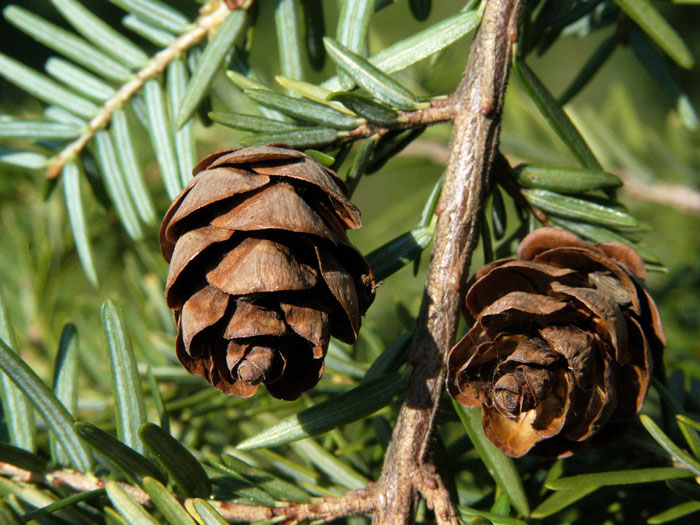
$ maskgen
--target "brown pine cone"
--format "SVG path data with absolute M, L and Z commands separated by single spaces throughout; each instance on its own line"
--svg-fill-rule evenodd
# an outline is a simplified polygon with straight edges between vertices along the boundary
M 660 367 L 665 340 L 658 310 L 642 284 L 645 274 L 643 261 L 634 249 L 624 244 L 611 242 L 593 245 L 568 232 L 553 228 L 541 228 L 531 233 L 521 242 L 516 259 L 500 259 L 478 270 L 466 293 L 466 316 L 473 327 L 449 352 L 447 386 L 450 394 L 464 406 L 483 406 L 482 427 L 486 436 L 506 454 L 517 457 L 529 452 L 550 455 L 566 456 L 585 446 L 599 445 L 621 434 L 642 406 L 654 365 Z
M 243 397 L 251 396 L 262 381 L 274 397 L 293 400 L 319 382 L 330 335 L 350 344 L 355 341 L 363 314 L 374 299 L 374 278 L 366 261 L 349 241 L 344 230 L 362 226 L 359 210 L 344 197 L 344 183 L 331 171 L 299 151 L 276 145 L 219 151 L 202 159 L 194 170 L 195 177 L 170 206 L 160 230 L 161 251 L 170 265 L 165 294 L 168 305 L 173 309 L 178 330 L 176 350 L 179 360 L 191 373 L 201 376 L 225 393 Z

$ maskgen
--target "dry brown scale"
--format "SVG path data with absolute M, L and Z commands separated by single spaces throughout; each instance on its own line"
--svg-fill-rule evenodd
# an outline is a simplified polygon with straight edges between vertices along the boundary
M 370 267 L 346 237 L 346 229 L 361 227 L 360 211 L 344 196 L 345 185 L 336 174 L 301 152 L 282 146 L 258 146 L 216 152 L 202 159 L 194 170 L 195 177 L 175 200 L 164 217 L 160 233 L 161 250 L 170 267 L 166 287 L 166 302 L 173 309 L 177 326 L 177 357 L 190 372 L 202 377 L 225 393 L 243 397 L 251 396 L 263 382 L 272 395 L 281 399 L 294 399 L 317 384 L 321 376 L 330 335 L 350 344 L 357 338 L 362 316 L 373 300 L 375 284 Z
M 553 228 L 541 228 L 529 234 L 520 245 L 516 258 L 501 259 L 479 269 L 469 286 L 465 300 L 465 315 L 473 327 L 449 352 L 447 387 L 452 396 L 466 406 L 483 406 L 482 427 L 487 437 L 505 453 L 515 457 L 530 453 L 566 456 L 585 446 L 600 444 L 620 435 L 641 408 L 654 367 L 660 365 L 665 340 L 658 310 L 642 284 L 645 274 L 644 263 L 635 250 L 625 244 L 610 242 L 593 245 L 568 232 Z

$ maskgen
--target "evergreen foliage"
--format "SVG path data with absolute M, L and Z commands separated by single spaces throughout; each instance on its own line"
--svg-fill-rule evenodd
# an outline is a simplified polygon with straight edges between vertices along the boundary
M 31 57 L 0 52 L 0 76 L 29 95 L 8 89 L 12 99 L 0 100 L 1 245 L 0 278 L 0 523 L 222 523 L 224 519 L 269 520 L 268 508 L 340 495 L 378 479 L 410 368 L 409 351 L 439 209 L 456 86 L 487 1 L 433 2 L 422 0 L 261 1 L 163 2 L 159 0 L 51 1 L 38 13 L 21 4 L 4 7 L 3 18 L 51 52 L 42 71 L 27 64 Z M 475 265 L 513 254 L 519 240 L 542 223 L 563 228 L 593 242 L 620 241 L 636 247 L 652 274 L 650 285 L 663 314 L 668 337 L 666 376 L 655 382 L 641 416 L 627 436 L 606 448 L 569 459 L 508 458 L 483 437 L 479 410 L 442 402 L 432 458 L 463 523 L 689 523 L 700 509 L 700 401 L 700 267 L 699 120 L 693 101 L 700 45 L 694 22 L 700 12 L 692 1 L 606 0 L 533 0 L 526 2 L 505 108 L 499 154 L 493 165 Z M 383 284 L 353 347 L 331 339 L 323 380 L 300 400 L 282 403 L 261 390 L 251 399 L 228 398 L 181 368 L 174 355 L 175 328 L 163 295 L 167 267 L 157 248 L 158 219 L 190 179 L 198 158 L 216 148 L 285 142 L 340 173 L 364 214 L 365 228 L 352 236 Z M 432 523 L 433 514 L 421 503 L 416 520 Z M 617 82 L 611 69 L 635 58 Z M 571 78 L 565 86 L 552 69 L 559 67 Z M 368 522 L 362 516 L 346 518 L 348 523 Z

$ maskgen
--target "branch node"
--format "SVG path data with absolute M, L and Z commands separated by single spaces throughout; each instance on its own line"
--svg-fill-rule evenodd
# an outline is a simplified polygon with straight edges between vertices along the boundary
M 438 524 L 443 525 L 458 525 L 457 515 L 450 501 L 450 495 L 440 477 L 434 465 L 430 464 L 424 464 L 412 473 L 411 478 L 413 486 L 425 499 L 428 508 L 434 512 Z

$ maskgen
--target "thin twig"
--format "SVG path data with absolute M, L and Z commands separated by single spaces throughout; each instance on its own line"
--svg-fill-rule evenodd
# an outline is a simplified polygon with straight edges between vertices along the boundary
M 59 487 L 68 487 L 78 492 L 87 492 L 106 487 L 106 482 L 98 478 L 91 476 L 87 476 L 77 471 L 64 469 L 47 473 L 44 479 L 44 483 Z M 132 499 L 142 505 L 151 505 L 151 500 L 149 494 L 139 487 L 122 482 L 118 483 Z
M 298 522 L 321 519 L 325 521 L 330 521 L 337 518 L 371 512 L 376 503 L 376 490 L 372 484 L 369 488 L 349 491 L 341 497 L 329 497 L 322 500 L 309 503 L 302 503 L 290 502 L 288 506 L 266 508 L 270 514 L 265 517 L 260 517 L 256 520 L 284 517 L 283 523 Z M 214 505 L 222 516 L 230 521 L 241 519 L 229 511 L 230 504 L 224 503 Z
M 459 304 L 479 230 L 478 220 L 483 208 L 485 183 L 496 151 L 503 98 L 510 65 L 513 41 L 516 36 L 523 0 L 491 0 L 486 7 L 468 64 L 457 92 L 457 111 L 444 187 L 438 208 L 440 215 L 425 294 L 412 345 L 412 362 L 416 365 L 412 371 L 408 390 L 399 413 L 379 483 L 384 495 L 374 513 L 374 522 L 378 524 L 406 524 L 412 521 L 416 494 L 410 477 L 428 461 L 431 438 L 438 406 L 444 386 L 444 355 L 454 342 L 459 315 Z
M 44 478 L 39 477 L 38 479 L 35 473 L 5 462 L 0 462 L 0 475 L 7 476 L 16 477 L 19 481 L 26 482 L 33 482 Z
M 261 505 L 249 505 L 213 500 L 208 501 L 224 518 L 230 521 L 246 521 L 253 522 L 281 517 L 285 523 L 317 519 L 328 519 L 371 512 L 376 502 L 376 486 L 371 485 L 366 489 L 353 490 L 338 498 L 325 498 L 308 503 L 289 502 L 276 507 Z M 78 492 L 87 492 L 106 487 L 106 481 L 88 474 L 69 469 L 56 470 L 43 474 L 26 470 L 6 462 L 0 462 L 0 475 L 15 477 L 21 482 L 42 484 L 57 487 L 66 487 Z M 138 486 L 119 482 L 132 499 L 144 506 L 152 506 L 152 501 L 149 494 Z
M 192 29 L 183 34 L 167 47 L 158 53 L 132 78 L 118 89 L 116 93 L 105 103 L 87 125 L 81 136 L 67 146 L 49 161 L 46 171 L 47 178 L 52 179 L 58 177 L 65 164 L 76 158 L 92 139 L 98 131 L 109 124 L 114 113 L 118 110 L 136 94 L 144 85 L 147 80 L 163 72 L 168 65 L 181 54 L 200 42 L 213 30 L 223 23 L 230 10 L 226 2 L 217 2 L 214 6 L 210 5 L 203 7 L 204 13 L 196 20 Z M 239 8 L 245 3 L 228 1 L 232 5 Z
M 696 215 L 700 215 L 700 193 L 697 189 L 679 184 L 675 184 L 663 182 L 649 183 L 643 182 L 624 171 L 613 171 L 624 183 L 623 189 L 632 198 L 642 201 L 658 203 L 672 207 L 685 213 Z
M 341 136 L 336 145 L 346 142 L 360 139 L 370 137 L 374 135 L 383 136 L 390 132 L 416 127 L 432 125 L 441 123 L 452 122 L 455 116 L 455 98 L 451 96 L 433 100 L 430 107 L 408 112 L 399 111 L 399 119 L 393 124 L 387 126 L 371 123 L 365 123 L 351 130 L 345 135 Z
M 618 176 L 624 183 L 622 190 L 632 199 L 648 202 L 653 202 L 671 207 L 687 214 L 700 215 L 700 191 L 695 188 L 681 184 L 662 182 L 643 182 L 625 170 L 610 170 L 610 172 Z M 449 148 L 444 144 L 436 140 L 418 139 L 410 144 L 400 155 L 407 156 L 419 156 L 428 158 L 437 164 L 445 164 L 449 157 Z
M 71 469 L 62 469 L 44 473 L 40 473 L 26 470 L 6 462 L 0 462 L 0 475 L 15 477 L 19 481 L 27 483 L 39 483 L 59 487 L 67 487 L 77 492 L 86 492 L 106 487 L 106 482 L 91 475 L 87 475 Z M 133 499 L 143 505 L 151 504 L 150 496 L 141 488 L 125 483 L 119 483 Z
M 424 465 L 415 470 L 412 476 L 413 487 L 425 498 L 427 507 L 433 511 L 438 525 L 458 525 L 457 516 L 450 500 L 449 494 L 442 480 L 433 465 Z

